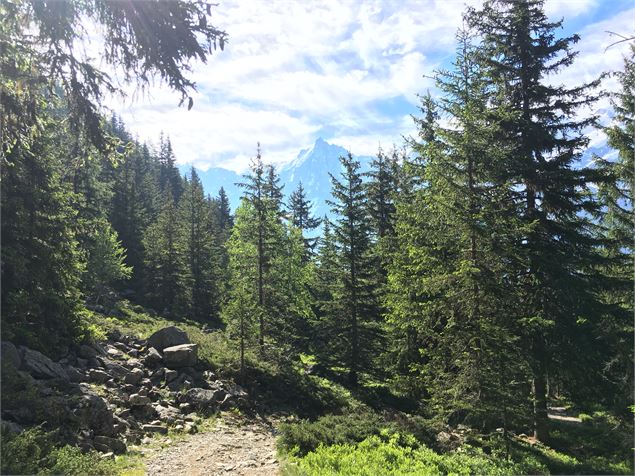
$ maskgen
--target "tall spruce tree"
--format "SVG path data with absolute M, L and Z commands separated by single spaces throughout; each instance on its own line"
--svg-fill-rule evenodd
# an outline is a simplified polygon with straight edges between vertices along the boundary
M 185 238 L 180 213 L 168 188 L 161 211 L 156 220 L 146 230 L 143 241 L 145 253 L 146 279 L 146 302 L 153 307 L 158 307 L 159 312 L 164 312 L 171 316 L 183 316 L 187 311 L 187 304 L 191 298 L 188 294 L 189 289 L 187 285 L 189 278 L 188 273 L 187 258 L 185 252 Z
M 505 284 L 506 265 L 505 250 L 498 236 L 516 228 L 505 221 L 514 217 L 514 209 L 509 209 L 509 193 L 505 184 L 498 181 L 504 156 L 496 143 L 496 128 L 488 119 L 488 92 L 481 68 L 476 60 L 469 32 L 462 30 L 457 35 L 459 44 L 453 70 L 437 72 L 436 83 L 442 95 L 435 105 L 429 97 L 422 101 L 423 119 L 419 121 L 421 142 L 413 144 L 414 150 L 423 160 L 423 168 L 413 168 L 415 173 L 422 173 L 411 181 L 420 184 L 398 204 L 397 236 L 390 276 L 391 290 L 388 301 L 391 309 L 391 320 L 410 342 L 413 329 L 423 360 L 418 367 L 423 377 L 423 386 L 436 416 L 455 424 L 465 420 L 480 426 L 506 425 L 517 401 L 509 383 L 515 375 L 513 362 L 520 360 L 517 348 L 509 345 L 515 338 L 515 327 L 508 321 L 506 296 L 514 290 Z M 437 119 L 440 114 L 450 126 L 442 127 Z
M 290 220 L 292 224 L 304 233 L 314 231 L 320 224 L 320 220 L 312 216 L 311 211 L 312 204 L 307 198 L 301 180 L 297 187 L 292 193 L 289 198 L 288 208 L 290 216 Z M 303 237 L 306 254 L 305 260 L 307 260 L 314 249 L 318 240 L 317 237 Z
M 183 192 L 183 180 L 176 166 L 176 160 L 169 136 L 165 138 L 161 132 L 159 143 L 159 149 L 158 153 L 159 167 L 159 184 L 161 192 L 165 194 L 168 188 L 177 205 Z
M 265 196 L 268 201 L 268 205 L 271 209 L 276 210 L 279 215 L 283 216 L 283 191 L 284 185 L 280 185 L 280 179 L 273 165 L 268 164 L 265 166 L 266 176 L 266 180 L 264 186 L 264 190 Z
M 217 262 L 214 255 L 214 232 L 212 222 L 213 218 L 203 190 L 202 184 L 193 166 L 189 178 L 186 182 L 180 205 L 185 245 L 184 251 L 187 258 L 189 284 L 191 299 L 189 308 L 192 318 L 204 320 L 216 315 L 218 311 L 217 295 L 216 290 Z
M 501 139 L 506 140 L 509 148 L 506 164 L 505 178 L 511 182 L 523 234 L 516 251 L 514 272 L 519 298 L 516 308 L 518 322 L 523 328 L 523 345 L 531 367 L 534 409 L 533 423 L 535 437 L 543 441 L 549 437 L 547 410 L 547 380 L 561 361 L 560 372 L 574 371 L 573 361 L 581 362 L 581 349 L 602 309 L 595 290 L 600 276 L 591 270 L 598 264 L 597 241 L 594 237 L 594 226 L 588 215 L 598 208 L 590 189 L 591 183 L 601 180 L 594 170 L 581 164 L 579 159 L 589 141 L 581 131 L 596 122 L 594 115 L 583 118 L 573 116 L 581 107 L 592 105 L 599 96 L 594 92 L 600 80 L 572 87 L 554 84 L 549 77 L 574 63 L 576 53 L 570 49 L 580 38 L 576 35 L 561 37 L 556 33 L 563 21 L 551 22 L 546 18 L 541 0 L 497 0 L 486 2 L 480 11 L 470 11 L 469 20 L 482 36 L 481 57 L 494 92 L 492 100 L 494 119 L 502 128 Z
M 233 224 L 233 218 L 231 213 L 231 209 L 228 197 L 223 187 L 219 189 L 218 195 L 216 199 L 218 203 L 218 217 L 217 222 L 220 230 L 224 232 L 230 231 Z
M 241 381 L 245 382 L 245 355 L 253 343 L 259 342 L 259 326 L 263 321 L 261 314 L 263 309 L 259 300 L 260 296 L 258 292 L 254 292 L 259 279 L 258 250 L 258 231 L 257 212 L 253 204 L 248 200 L 243 199 L 236 212 L 235 223 L 227 244 L 229 259 L 229 298 L 223 307 L 222 314 L 228 325 L 230 336 L 234 336 L 238 341 L 240 353 L 240 369 Z
M 382 239 L 393 233 L 394 217 L 395 210 L 394 199 L 397 191 L 398 181 L 398 158 L 396 150 L 388 157 L 380 147 L 370 166 L 370 171 L 365 174 L 368 178 L 367 189 L 369 214 L 372 220 L 372 231 L 378 240 Z
M 335 295 L 340 309 L 339 318 L 333 329 L 343 345 L 334 351 L 348 368 L 348 378 L 350 383 L 354 385 L 358 383 L 359 372 L 369 365 L 378 334 L 376 325 L 377 305 L 374 294 L 375 283 L 372 263 L 370 229 L 366 204 L 367 197 L 360 170 L 360 163 L 349 154 L 339 158 L 343 169 L 341 180 L 331 174 L 332 190 L 332 199 L 327 202 L 336 218 L 333 224 L 334 241 L 338 254 L 340 290 L 342 295 Z
M 597 158 L 600 170 L 607 174 L 609 180 L 599 186 L 599 199 L 603 206 L 599 218 L 608 241 L 605 252 L 609 262 L 605 271 L 611 278 L 606 280 L 603 294 L 607 303 L 614 306 L 615 311 L 599 323 L 597 344 L 603 363 L 601 392 L 591 393 L 589 401 L 604 401 L 622 414 L 632 398 L 634 384 L 631 370 L 633 359 L 633 260 L 635 228 L 635 213 L 633 207 L 633 198 L 635 194 L 635 45 L 630 45 L 630 55 L 624 58 L 624 70 L 617 73 L 622 88 L 613 97 L 613 107 L 616 114 L 613 124 L 605 129 L 609 145 L 617 152 L 617 156 L 609 159 Z
M 59 125 L 62 118 L 54 117 L 51 110 L 38 106 L 37 112 L 41 129 L 28 147 L 13 147 L 3 150 L 1 180 L 2 250 L 1 300 L 3 338 L 35 348 L 47 353 L 53 353 L 71 342 L 78 329 L 78 314 L 81 304 L 81 278 L 85 268 L 75 223 L 77 213 L 71 206 L 76 200 L 71 184 L 63 179 L 67 167 L 63 160 L 71 154 L 67 144 L 73 143 L 70 135 Z
M 281 200 L 281 188 L 278 184 L 279 180 L 273 168 L 265 165 L 262 160 L 260 146 L 258 142 L 256 158 L 250 164 L 250 173 L 244 176 L 246 181 L 237 185 L 245 190 L 244 197 L 251 205 L 256 215 L 254 219 L 256 223 L 256 234 L 255 238 L 257 250 L 257 286 L 259 314 L 259 343 L 261 354 L 265 349 L 265 339 L 267 322 L 273 314 L 273 304 L 268 293 L 272 288 L 269 278 L 274 254 L 277 247 L 280 234 L 278 228 L 282 212 L 280 208 Z
M 344 345 L 339 337 L 337 313 L 338 309 L 338 296 L 342 295 L 341 288 L 337 250 L 331 224 L 327 215 L 322 218 L 323 228 L 322 234 L 318 241 L 316 259 L 317 265 L 314 289 L 315 300 L 314 305 L 315 320 L 313 327 L 316 331 L 312 340 L 313 351 L 319 356 L 321 361 L 333 362 L 333 348 L 342 349 Z

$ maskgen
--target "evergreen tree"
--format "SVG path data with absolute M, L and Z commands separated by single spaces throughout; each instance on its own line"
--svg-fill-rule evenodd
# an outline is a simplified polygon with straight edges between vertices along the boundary
M 278 215 L 282 218 L 283 214 L 282 206 L 283 196 L 282 189 L 285 187 L 279 183 L 280 179 L 276 172 L 275 167 L 269 164 L 265 166 L 266 172 L 266 180 L 263 188 L 264 194 L 268 202 L 268 207 L 273 210 L 276 210 Z
M 574 114 L 583 106 L 591 106 L 597 98 L 595 91 L 598 81 L 571 87 L 553 84 L 548 78 L 573 63 L 576 54 L 570 49 L 580 38 L 576 35 L 560 38 L 556 33 L 563 22 L 548 22 L 543 10 L 543 2 L 538 0 L 498 0 L 485 2 L 483 10 L 471 12 L 469 19 L 482 36 L 481 57 L 494 92 L 492 100 L 494 120 L 502 125 L 502 135 L 509 147 L 506 164 L 505 178 L 511 182 L 523 235 L 516 248 L 515 261 L 515 277 L 519 300 L 516 310 L 518 322 L 523 328 L 523 344 L 531 366 L 534 409 L 534 435 L 542 441 L 550 436 L 547 415 L 547 377 L 560 360 L 569 371 L 574 358 L 580 359 L 580 351 L 602 309 L 595 290 L 600 277 L 594 269 L 599 260 L 593 224 L 588 216 L 598 208 L 590 190 L 591 183 L 600 180 L 599 173 L 581 164 L 579 159 L 589 140 L 582 133 L 584 128 L 595 123 L 596 117 L 575 118 Z
M 38 122 L 39 101 L 47 102 L 54 96 L 60 97 L 66 107 L 68 122 L 76 135 L 81 130 L 100 151 L 108 151 L 113 145 L 102 125 L 101 108 L 104 93 L 123 93 L 125 83 L 145 87 L 158 79 L 180 94 L 182 104 L 187 98 L 190 109 L 194 103 L 189 95 L 195 84 L 187 75 L 193 58 L 205 62 L 219 41 L 222 49 L 227 35 L 207 21 L 211 14 L 211 5 L 180 1 L 164 3 L 139 3 L 67 0 L 62 2 L 44 2 L 37 0 L 27 0 L 6 5 L 0 20 L 1 44 L 0 68 L 3 87 L 3 116 L 5 120 L 1 122 L 3 146 L 26 145 L 33 136 L 30 131 Z M 83 26 L 86 20 L 101 31 L 101 42 L 92 45 L 99 50 L 88 56 L 82 47 L 72 48 L 68 46 L 88 43 L 93 32 Z M 115 81 L 100 69 L 96 57 L 110 70 L 117 72 L 122 81 Z
M 466 419 L 472 423 L 506 426 L 517 401 L 509 382 L 517 371 L 511 363 L 519 361 L 517 349 L 509 344 L 515 340 L 516 331 L 507 318 L 508 304 L 505 298 L 514 292 L 505 282 L 506 266 L 505 249 L 498 236 L 504 236 L 515 228 L 505 221 L 514 217 L 514 209 L 509 209 L 510 197 L 505 183 L 498 182 L 503 155 L 496 143 L 497 129 L 488 119 L 488 92 L 480 66 L 476 60 L 468 31 L 459 31 L 459 46 L 453 71 L 440 71 L 437 75 L 437 86 L 443 95 L 437 104 L 425 97 L 422 106 L 423 118 L 419 123 L 422 142 L 414 144 L 414 150 L 423 160 L 423 167 L 413 169 L 422 174 L 412 182 L 422 184 L 398 204 L 397 237 L 390 274 L 391 290 L 389 298 L 392 322 L 412 346 L 410 339 L 414 330 L 422 359 L 417 368 L 423 377 L 423 387 L 436 416 L 455 424 Z M 442 127 L 436 119 L 442 113 L 452 127 Z M 404 357 L 413 360 L 409 351 Z
M 203 320 L 216 315 L 218 311 L 218 307 L 215 278 L 219 273 L 216 268 L 218 264 L 214 255 L 214 238 L 213 219 L 209 205 L 206 200 L 201 182 L 193 166 L 189 178 L 186 182 L 180 205 L 183 228 L 183 233 L 185 237 L 185 252 L 189 268 L 188 273 L 191 302 L 189 307 L 191 316 L 196 319 Z
M 615 161 L 600 160 L 600 166 L 612 175 L 611 180 L 600 185 L 600 197 L 606 208 L 606 213 L 603 219 L 616 246 L 632 253 L 634 225 L 635 221 L 633 206 L 633 197 L 635 193 L 635 157 L 633 151 L 635 147 L 635 46 L 631 45 L 630 56 L 624 59 L 624 71 L 617 73 L 621 83 L 621 91 L 616 94 L 613 102 L 613 106 L 616 113 L 616 123 L 605 129 L 609 145 L 619 153 Z
M 343 169 L 341 181 L 331 175 L 333 200 L 329 200 L 333 214 L 337 217 L 333 225 L 334 239 L 338 255 L 339 269 L 338 279 L 341 284 L 341 295 L 335 295 L 343 320 L 339 321 L 334 329 L 339 335 L 343 343 L 343 348 L 334 350 L 348 367 L 348 377 L 351 384 L 357 385 L 360 370 L 369 365 L 369 360 L 377 335 L 376 323 L 377 307 L 374 296 L 373 268 L 370 253 L 370 230 L 366 205 L 366 195 L 360 171 L 360 163 L 349 154 L 345 157 L 341 157 L 340 161 Z
M 88 296 L 92 297 L 95 303 L 99 303 L 103 295 L 112 289 L 117 282 L 128 279 L 132 274 L 132 268 L 125 264 L 126 253 L 119 240 L 117 234 L 106 220 L 102 220 L 95 228 L 88 253 L 87 266 L 83 281 Z
M 176 166 L 176 160 L 169 136 L 165 140 L 161 132 L 159 144 L 159 152 L 158 156 L 159 164 L 159 186 L 162 193 L 166 193 L 166 190 L 169 190 L 176 203 L 178 203 L 183 192 L 183 180 Z
M 150 225 L 145 233 L 143 242 L 145 251 L 146 281 L 146 299 L 148 304 L 172 316 L 178 316 L 187 311 L 187 304 L 191 298 L 188 294 L 187 283 L 189 279 L 185 249 L 185 239 L 183 227 L 180 220 L 180 214 L 168 188 L 162 208 L 155 222 Z
M 244 176 L 247 181 L 239 184 L 245 191 L 244 199 L 250 202 L 256 215 L 254 219 L 256 223 L 256 234 L 255 239 L 257 250 L 257 263 L 258 273 L 257 286 L 259 313 L 259 342 L 261 353 L 264 352 L 266 329 L 267 322 L 272 314 L 272 305 L 268 292 L 272 287 L 269 280 L 274 251 L 279 243 L 277 239 L 279 235 L 277 228 L 280 224 L 280 218 L 281 214 L 280 205 L 281 194 L 280 189 L 277 185 L 278 179 L 273 168 L 267 168 L 263 163 L 259 145 L 258 143 L 257 154 L 250 166 L 250 173 Z
M 19 146 L 4 150 L 1 172 L 2 259 L 1 294 L 3 338 L 46 352 L 53 352 L 69 344 L 78 331 L 78 314 L 81 304 L 81 278 L 85 268 L 85 260 L 77 237 L 78 229 L 74 224 L 78 213 L 71 206 L 76 200 L 71 184 L 63 179 L 66 168 L 64 160 L 70 153 L 67 144 L 71 143 L 69 136 L 63 127 L 59 127 L 59 118 L 53 116 L 51 110 L 37 109 L 42 129 L 27 148 Z
M 293 225 L 303 232 L 310 232 L 316 229 L 320 224 L 320 220 L 311 216 L 311 210 L 312 204 L 306 197 L 302 182 L 299 182 L 298 186 L 292 193 L 289 199 L 288 209 L 290 214 L 290 220 Z M 304 237 L 304 241 L 306 253 L 305 261 L 313 251 L 317 242 L 317 238 Z
M 245 354 L 251 344 L 258 342 L 258 324 L 262 322 L 260 315 L 263 311 L 259 301 L 259 294 L 253 290 L 259 279 L 258 252 L 257 240 L 253 240 L 258 234 L 258 223 L 253 217 L 257 216 L 257 212 L 251 202 L 243 199 L 236 212 L 235 223 L 227 245 L 229 256 L 229 297 L 223 309 L 223 316 L 228 325 L 230 336 L 235 336 L 239 342 L 240 356 L 240 369 L 241 381 L 245 382 Z
M 328 362 L 333 357 L 332 348 L 342 349 L 344 345 L 339 337 L 337 326 L 339 323 L 337 318 L 338 304 L 337 297 L 342 295 L 339 270 L 338 255 L 331 224 L 327 216 L 322 219 L 323 227 L 323 232 L 318 242 L 316 259 L 317 265 L 314 289 L 315 301 L 314 306 L 316 319 L 313 327 L 316 329 L 312 343 L 315 353 L 319 355 L 321 360 Z
M 372 221 L 373 233 L 379 241 L 393 233 L 395 206 L 393 201 L 397 191 L 398 171 L 398 160 L 396 151 L 394 151 L 391 157 L 386 156 L 380 147 L 377 154 L 371 163 L 371 169 L 366 175 L 369 179 L 367 185 L 367 189 L 369 213 Z
M 126 251 L 126 264 L 132 268 L 133 272 L 130 284 L 139 295 L 144 291 L 144 255 L 143 236 L 148 226 L 155 220 L 159 210 L 158 164 L 155 157 L 151 156 L 148 145 L 130 142 L 131 150 L 125 152 L 116 167 L 111 164 L 105 164 L 113 178 L 113 195 L 110 205 L 109 217 L 113 227 Z M 123 130 L 120 136 L 125 138 L 129 135 Z
M 616 115 L 613 125 L 605 129 L 609 144 L 618 154 L 614 159 L 597 159 L 600 169 L 610 180 L 599 185 L 599 199 L 603 207 L 598 218 L 603 227 L 604 234 L 609 240 L 604 251 L 609 261 L 604 272 L 611 278 L 605 280 L 603 296 L 606 302 L 614 307 L 614 312 L 604 317 L 597 327 L 597 350 L 600 355 L 602 384 L 599 391 L 588 396 L 589 401 L 604 401 L 619 412 L 623 413 L 630 403 L 633 393 L 633 375 L 631 370 L 633 360 L 633 238 L 635 234 L 635 213 L 633 209 L 633 199 L 635 189 L 635 45 L 630 46 L 630 55 L 624 59 L 624 71 L 618 73 L 622 89 L 613 97 L 613 105 Z
M 233 225 L 233 218 L 231 214 L 231 210 L 229 200 L 225 191 L 223 187 L 221 187 L 218 193 L 217 201 L 218 203 L 218 217 L 217 221 L 219 228 L 222 232 L 230 231 Z
M 213 238 L 213 254 L 215 257 L 217 277 L 216 278 L 218 299 L 217 300 L 220 307 L 228 300 L 229 284 L 229 267 L 228 240 L 231 234 L 234 223 L 234 219 L 231 213 L 228 197 L 221 186 L 218 197 L 214 198 L 208 197 L 208 202 L 213 219 L 211 223 L 212 228 L 208 231 Z

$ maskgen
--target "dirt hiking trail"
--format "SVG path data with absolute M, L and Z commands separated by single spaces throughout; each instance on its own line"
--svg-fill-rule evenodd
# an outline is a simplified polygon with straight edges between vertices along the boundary
M 154 476 L 189 475 L 187 476 L 218 475 L 271 476 L 279 475 L 279 465 L 276 453 L 275 441 L 276 435 L 275 429 L 271 423 L 260 418 L 254 419 L 223 415 L 219 419 L 213 430 L 193 435 L 182 441 L 178 441 L 150 456 L 146 462 L 147 475 Z

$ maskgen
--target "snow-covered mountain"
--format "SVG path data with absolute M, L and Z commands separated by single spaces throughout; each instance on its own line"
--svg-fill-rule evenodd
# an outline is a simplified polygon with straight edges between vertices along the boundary
M 284 194 L 288 198 L 301 180 L 307 196 L 312 203 L 314 216 L 321 217 L 329 214 L 329 207 L 325 201 L 331 197 L 331 182 L 329 173 L 337 177 L 340 173 L 339 157 L 348 153 L 346 149 L 318 138 L 311 148 L 301 150 L 296 158 L 278 169 Z M 206 193 L 216 197 L 221 186 L 226 190 L 233 211 L 238 205 L 243 191 L 235 184 L 244 180 L 241 175 L 233 171 L 216 167 L 203 171 L 197 169 Z M 589 148 L 582 157 L 580 164 L 588 165 L 595 155 L 610 159 L 614 153 L 602 138 L 593 146 Z M 361 171 L 368 171 L 372 159 L 368 156 L 355 156 L 361 163 Z M 182 165 L 181 172 L 185 174 L 189 173 L 190 166 Z
M 288 197 L 301 181 L 308 199 L 312 202 L 314 215 L 320 217 L 328 214 L 329 208 L 325 201 L 330 198 L 331 182 L 329 173 L 338 176 L 340 172 L 339 156 L 347 154 L 347 150 L 340 146 L 329 143 L 319 137 L 311 148 L 301 150 L 295 159 L 278 169 L 285 196 Z M 224 188 L 229 198 L 232 210 L 238 206 L 242 190 L 235 184 L 243 181 L 243 177 L 235 172 L 223 168 L 215 167 L 205 171 L 197 170 L 206 193 L 216 197 L 221 186 Z M 367 170 L 373 157 L 361 156 L 355 156 L 361 163 L 363 171 Z M 181 168 L 181 173 L 189 173 L 190 166 L 184 164 Z

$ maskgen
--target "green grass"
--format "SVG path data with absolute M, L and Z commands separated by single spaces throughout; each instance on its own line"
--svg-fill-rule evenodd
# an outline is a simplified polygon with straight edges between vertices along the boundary
M 202 323 L 190 320 L 173 320 L 149 313 L 141 307 L 124 300 L 119 302 L 111 315 L 87 311 L 82 316 L 84 328 L 91 329 L 89 336 L 104 336 L 108 333 L 117 330 L 122 333 L 145 339 L 158 330 L 168 326 L 177 326 L 186 332 L 192 342 L 199 345 L 198 353 L 201 360 L 217 371 L 232 374 L 237 372 L 238 352 L 236 346 L 228 340 L 224 332 L 220 330 L 212 330 L 204 333 L 201 327 Z

